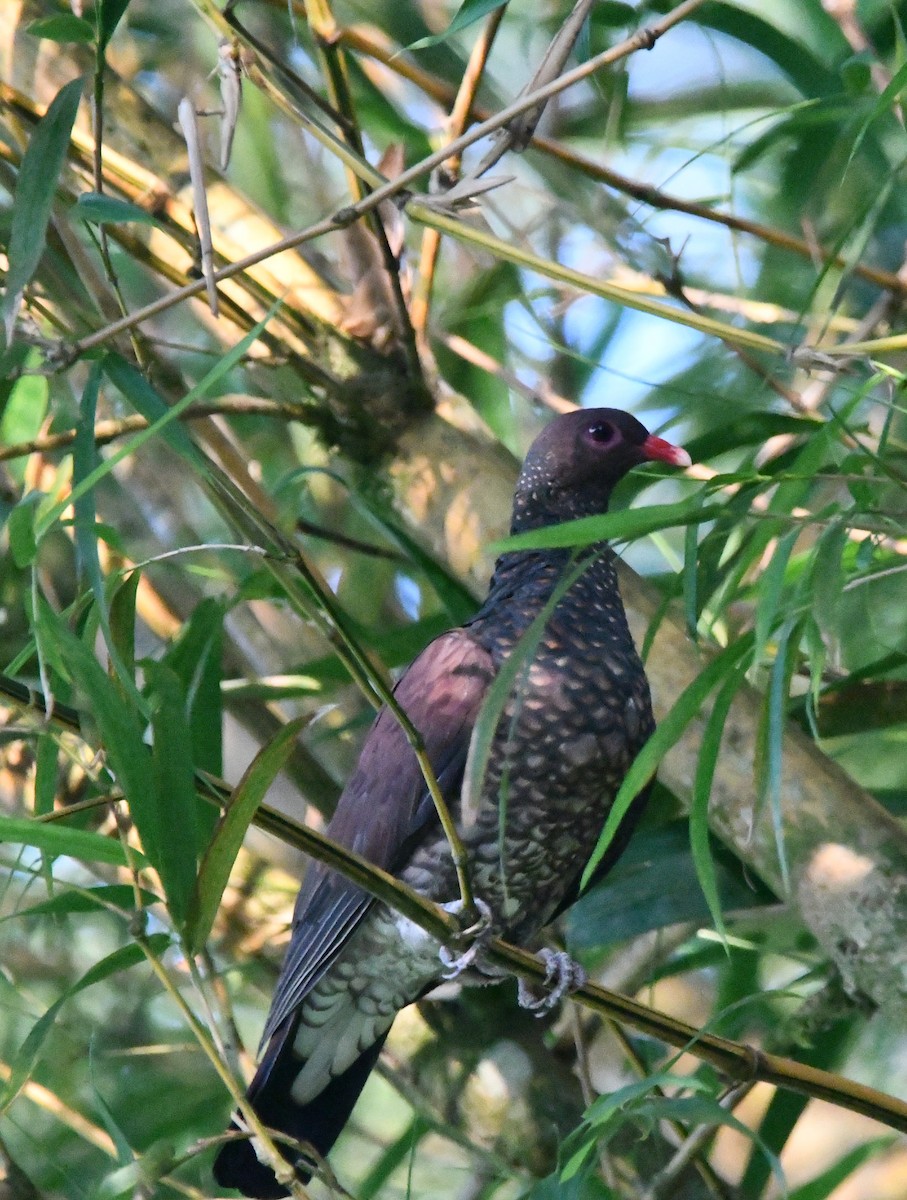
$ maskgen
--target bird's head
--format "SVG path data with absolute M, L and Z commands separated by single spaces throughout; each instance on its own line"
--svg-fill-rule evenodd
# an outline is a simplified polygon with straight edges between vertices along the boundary
M 685 450 L 651 434 L 636 418 L 622 411 L 608 408 L 579 410 L 559 416 L 549 423 L 530 447 L 518 480 L 514 506 L 513 532 L 517 532 L 606 511 L 613 488 L 632 468 L 648 461 L 660 461 L 676 466 L 690 466 L 691 459 Z

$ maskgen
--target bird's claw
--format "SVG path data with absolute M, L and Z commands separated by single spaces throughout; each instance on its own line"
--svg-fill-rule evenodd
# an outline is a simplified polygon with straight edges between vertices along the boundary
M 546 972 L 543 984 L 543 993 L 541 997 L 534 996 L 529 985 L 522 977 L 518 981 L 518 1002 L 520 1006 L 540 1017 L 553 1008 L 567 995 L 575 991 L 586 983 L 588 976 L 583 967 L 564 952 L 545 948 L 538 952 L 545 965 Z
M 463 953 L 457 954 L 454 949 L 446 945 L 441 946 L 438 953 L 441 962 L 444 967 L 443 978 L 448 981 L 457 978 L 474 963 L 492 935 L 493 915 L 489 905 L 479 898 L 474 898 L 473 905 L 478 914 L 478 919 L 456 935 L 454 941 L 455 945 L 469 939 L 469 944 Z M 447 911 L 457 914 L 462 913 L 464 905 L 461 899 L 441 906 Z

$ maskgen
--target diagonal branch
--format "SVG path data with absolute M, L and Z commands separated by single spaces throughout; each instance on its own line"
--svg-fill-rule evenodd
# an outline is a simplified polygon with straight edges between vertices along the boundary
M 907 1103 L 838 1075 L 701 1030 L 605 988 L 588 983 L 570 994 L 577 1002 L 604 1017 L 627 1025 L 706 1061 L 731 1078 L 745 1082 L 761 1080 L 871 1117 L 907 1133 Z M 259 806 L 252 823 L 335 870 L 420 926 L 443 946 L 462 937 L 462 925 L 456 917 L 370 862 L 312 829 L 265 805 Z M 484 950 L 490 962 L 527 981 L 543 985 L 547 968 L 536 955 L 495 937 Z M 0 675 L 0 692 L 43 713 L 47 711 L 45 699 L 9 678 Z M 225 782 L 199 771 L 199 797 L 222 807 L 229 801 L 231 790 Z M 52 720 L 78 731 L 79 715 L 73 710 L 56 705 Z M 57 820 L 71 816 L 70 810 L 60 810 L 42 818 Z M 123 797 L 103 796 L 91 802 L 101 806 Z

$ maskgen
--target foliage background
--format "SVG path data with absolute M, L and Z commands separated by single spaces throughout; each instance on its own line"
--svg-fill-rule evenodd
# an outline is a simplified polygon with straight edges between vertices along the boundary
M 7 1 L 1 14 L 0 237 L 7 253 L 1 390 L 3 684 L 0 975 L 0 1131 L 11 1196 L 213 1195 L 207 1139 L 221 1133 L 231 1100 L 207 1053 L 248 1072 L 302 864 L 291 848 L 252 830 L 207 937 L 231 845 L 223 834 L 208 857 L 214 809 L 195 797 L 196 770 L 237 782 L 248 811 L 283 762 L 268 801 L 316 825 L 337 797 L 372 711 L 342 660 L 370 687 L 473 608 L 506 525 L 516 462 L 549 412 L 575 403 L 625 406 L 690 450 L 697 465 L 681 479 L 638 473 L 620 497 L 631 509 L 608 528 L 626 541 L 624 591 L 670 747 L 648 820 L 618 870 L 569 917 L 566 940 L 604 982 L 688 1021 L 902 1096 L 905 1075 L 907 723 L 904 352 L 904 5 L 885 3 L 698 3 L 658 41 L 594 71 L 552 99 L 532 143 L 491 170 L 501 185 L 459 209 L 425 199 L 477 165 L 490 143 L 480 139 L 431 180 L 424 171 L 379 214 L 340 229 L 333 216 L 517 95 L 570 15 L 567 4 L 518 1 L 452 33 L 445 4 L 245 3 L 225 17 L 205 0 L 103 1 L 97 10 Z M 903 1197 L 906 1148 L 885 1124 L 760 1083 L 730 1090 L 711 1068 L 577 1008 L 544 1023 L 519 1012 L 505 987 L 409 1010 L 332 1163 L 354 1196 L 686 1196 Z M 198 251 L 178 101 L 218 108 L 218 40 L 241 58 L 243 102 L 229 166 L 219 170 L 219 119 L 200 117 L 216 265 L 227 266 L 311 226 L 319 235 L 223 278 L 219 318 L 189 297 L 118 329 L 116 319 L 198 281 Z M 572 70 L 665 16 L 660 5 L 591 4 L 565 66 Z M 188 397 L 192 407 L 146 440 L 136 431 Z M 299 716 L 302 736 L 272 739 Z

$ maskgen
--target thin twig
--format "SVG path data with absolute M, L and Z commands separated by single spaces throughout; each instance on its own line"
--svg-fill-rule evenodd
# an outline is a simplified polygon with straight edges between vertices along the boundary
M 541 87 L 559 77 L 585 24 L 595 0 L 576 0 L 573 10 L 564 21 L 549 45 L 532 79 L 523 90 L 524 93 L 536 91 Z M 474 171 L 476 177 L 482 176 L 511 149 L 521 151 L 530 142 L 544 111 L 545 103 L 540 103 L 537 107 L 524 113 L 499 132 L 493 144 Z M 640 31 L 640 47 L 651 48 L 655 43 L 654 36 L 651 42 L 645 37 L 646 31 Z M 691 0 L 688 13 L 700 6 L 695 0 Z
M 217 414 L 250 414 L 287 420 L 297 420 L 305 423 L 309 414 L 304 405 L 288 401 L 278 401 L 256 397 L 232 397 L 226 396 L 215 402 L 200 402 L 189 407 L 180 417 L 185 420 L 197 420 Z M 25 442 L 0 446 L 0 462 L 36 454 L 52 452 L 72 445 L 76 436 L 76 429 L 68 429 L 57 433 L 40 435 Z M 150 422 L 143 416 L 133 414 L 121 419 L 100 420 L 95 425 L 94 436 L 95 446 L 103 446 L 127 435 L 147 428 Z

